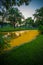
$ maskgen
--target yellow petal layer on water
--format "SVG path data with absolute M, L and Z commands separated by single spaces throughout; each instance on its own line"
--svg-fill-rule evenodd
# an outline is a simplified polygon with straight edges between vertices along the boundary
M 24 33 L 20 33 L 20 31 L 16 31 L 22 35 L 20 36 L 19 37 L 14 39 L 10 41 L 11 48 L 8 49 L 10 49 L 14 47 L 19 46 L 27 42 L 29 42 L 36 38 L 36 37 L 39 33 L 38 30 L 25 30 Z

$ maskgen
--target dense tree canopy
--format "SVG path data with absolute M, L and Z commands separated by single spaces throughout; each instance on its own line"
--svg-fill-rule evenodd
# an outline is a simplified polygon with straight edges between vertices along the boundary
M 20 11 L 19 12 L 18 8 L 10 8 L 9 11 L 9 16 L 8 14 L 7 19 L 9 22 L 10 20 L 13 25 L 17 23 L 17 22 L 20 23 L 21 23 L 21 22 L 24 17 Z
M 33 26 L 34 22 L 35 21 L 31 18 L 33 17 L 28 17 L 25 21 L 27 22 L 25 23 L 29 25 L 27 26 Z
M 39 8 L 41 9 L 37 9 L 34 15 L 34 16 L 36 19 L 35 24 L 39 29 L 42 35 L 43 31 L 43 7 Z
M 0 8 L 2 6 L 7 9 L 10 9 L 8 8 L 12 6 L 15 5 L 13 6 L 18 5 L 19 6 L 25 3 L 27 6 L 29 4 L 31 0 L 0 0 Z
M 41 9 L 37 9 L 34 15 L 35 19 L 36 17 L 36 22 L 39 24 L 43 25 L 43 7 L 39 8 Z
M 14 6 L 19 6 L 24 4 L 27 5 L 29 4 L 31 0 L 0 0 L 0 9 L 1 9 L 3 14 L 2 17 L 2 22 L 4 22 L 4 18 L 10 13 L 8 13 L 9 9 L 13 7 Z M 13 11 L 13 13 L 14 13 L 14 12 Z M 18 14 L 17 15 L 18 17 Z M 20 17 L 20 16 L 19 15 L 19 17 Z

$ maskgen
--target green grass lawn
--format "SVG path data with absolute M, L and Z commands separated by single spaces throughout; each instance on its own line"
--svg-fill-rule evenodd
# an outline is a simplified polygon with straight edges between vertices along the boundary
M 43 65 L 43 35 L 39 35 L 36 39 L 30 42 L 18 47 L 12 49 L 12 50 L 5 53 L 1 55 L 0 56 L 0 65 Z
M 26 30 L 32 30 L 36 29 L 37 31 L 37 28 L 35 28 L 23 27 L 24 26 L 14 28 L 13 26 L 7 25 L 8 26 L 3 26 L 3 28 L 0 27 L 0 32 L 8 32 L 15 31 Z

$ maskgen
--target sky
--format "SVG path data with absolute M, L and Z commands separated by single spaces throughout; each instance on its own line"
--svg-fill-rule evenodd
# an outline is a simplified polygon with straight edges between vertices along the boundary
M 41 8 L 39 7 L 43 7 L 43 0 L 32 0 L 28 6 L 24 5 L 23 5 L 17 8 L 23 13 L 21 14 L 23 14 L 25 18 L 30 17 L 34 18 L 33 15 L 35 12 L 35 10 Z

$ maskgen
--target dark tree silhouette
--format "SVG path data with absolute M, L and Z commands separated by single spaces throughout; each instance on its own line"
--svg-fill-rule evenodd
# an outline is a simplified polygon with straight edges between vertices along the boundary
M 24 4 L 27 5 L 29 4 L 31 0 L 0 0 L 0 9 L 1 9 L 3 13 L 2 18 L 2 22 L 4 22 L 4 18 L 8 15 L 8 11 L 10 7 L 11 8 L 14 6 L 20 6 Z

